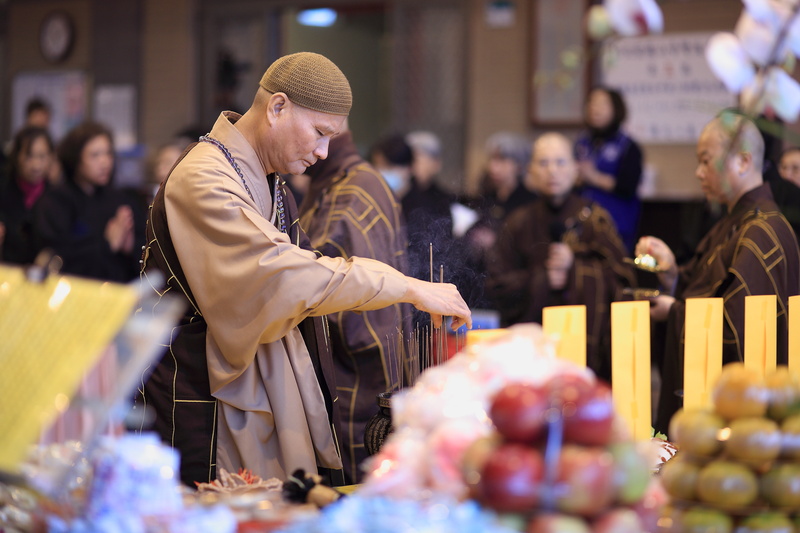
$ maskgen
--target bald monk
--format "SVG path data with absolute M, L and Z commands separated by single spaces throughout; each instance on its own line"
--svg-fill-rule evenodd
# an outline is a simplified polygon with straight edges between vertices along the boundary
M 587 305 L 587 364 L 602 378 L 610 380 L 610 302 L 621 298 L 622 288 L 631 286 L 635 281 L 631 267 L 623 262 L 626 250 L 609 213 L 598 204 L 575 193 L 573 189 L 578 176 L 578 166 L 573 156 L 572 145 L 566 137 L 557 133 L 545 133 L 536 140 L 533 147 L 527 186 L 539 194 L 534 203 L 518 208 L 508 216 L 490 255 L 487 293 L 494 298 L 504 326 L 522 322 L 542 322 L 543 307 L 559 305 Z
M 756 126 L 749 119 L 726 110 L 705 126 L 698 140 L 696 176 L 707 199 L 725 206 L 727 213 L 711 229 L 700 243 L 694 255 L 685 265 L 678 267 L 673 253 L 663 241 L 651 236 L 642 237 L 636 245 L 636 254 L 652 254 L 662 271 L 658 276 L 665 292 L 652 300 L 651 317 L 652 321 L 667 321 L 667 337 L 656 429 L 666 433 L 671 416 L 680 408 L 682 402 L 676 391 L 682 390 L 684 357 L 692 357 L 684 352 L 685 299 L 693 297 L 720 297 L 724 299 L 723 364 L 744 360 L 744 300 L 747 295 L 777 295 L 777 364 L 787 364 L 787 315 L 788 297 L 797 294 L 800 289 L 800 255 L 794 232 L 774 201 L 769 186 L 762 180 L 763 140 Z
M 330 353 L 323 350 L 329 341 L 323 336 L 300 333 L 304 320 L 345 310 L 372 311 L 404 301 L 432 314 L 434 322 L 441 323 L 442 315 L 454 316 L 454 327 L 471 326 L 470 311 L 453 285 L 428 283 L 407 277 L 389 265 L 370 259 L 325 257 L 306 248 L 309 242 L 297 224 L 297 208 L 277 173 L 301 174 L 318 160 L 327 158 L 330 140 L 340 132 L 352 102 L 350 86 L 342 72 L 329 59 L 314 53 L 297 53 L 279 58 L 265 71 L 251 107 L 242 115 L 223 111 L 210 132 L 185 151 L 158 192 L 148 217 L 148 242 L 144 255 L 144 274 L 155 268 L 166 276 L 166 292 L 180 295 L 187 300 L 188 312 L 173 333 L 168 350 L 145 385 L 138 403 L 155 408 L 157 433 L 181 453 L 181 480 L 188 484 L 213 480 L 219 467 L 233 472 L 245 467 L 260 476 L 284 479 L 297 467 L 314 474 L 319 468 L 340 469 L 341 461 L 332 427 L 335 387 L 330 370 Z

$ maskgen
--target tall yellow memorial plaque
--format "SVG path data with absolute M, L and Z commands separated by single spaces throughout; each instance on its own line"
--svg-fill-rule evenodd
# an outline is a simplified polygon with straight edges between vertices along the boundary
M 651 433 L 651 389 L 649 301 L 631 301 L 611 303 L 612 353 L 612 391 L 615 407 L 630 428 L 635 439 L 640 440 L 650 439 Z
M 745 296 L 745 317 L 744 362 L 745 366 L 762 378 L 776 368 L 777 347 L 776 343 L 777 315 L 777 295 Z
M 788 364 L 791 374 L 800 379 L 800 295 L 789 297 L 789 314 L 787 323 L 788 325 Z
M 686 300 L 684 366 L 683 387 L 684 395 L 683 408 L 704 408 L 710 406 L 710 395 L 714 385 L 721 372 L 722 364 L 723 308 L 723 298 L 690 298 Z
M 586 306 L 581 305 L 573 306 L 556 306 L 544 308 L 542 325 L 545 332 L 556 340 L 556 355 L 560 358 L 571 361 L 582 367 L 586 367 Z

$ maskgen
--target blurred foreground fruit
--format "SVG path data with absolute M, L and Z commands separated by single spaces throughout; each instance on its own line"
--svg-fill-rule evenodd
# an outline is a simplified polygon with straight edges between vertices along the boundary
M 758 496 L 758 479 L 751 469 L 744 465 L 735 462 L 724 460 L 715 460 L 703 467 L 698 476 L 697 493 L 701 501 L 726 509 L 738 509 L 746 507 L 752 504 Z
M 713 457 L 721 450 L 722 444 L 719 438 L 719 433 L 726 425 L 725 421 L 718 415 L 708 410 L 696 409 L 681 409 L 671 418 L 669 426 L 669 433 L 672 440 L 683 453 L 704 457 Z
M 723 366 L 720 376 L 713 389 L 712 396 L 716 413 L 728 420 L 746 416 L 761 417 L 766 414 L 768 403 L 768 397 L 767 388 L 757 374 L 745 368 L 744 363 L 734 362 Z

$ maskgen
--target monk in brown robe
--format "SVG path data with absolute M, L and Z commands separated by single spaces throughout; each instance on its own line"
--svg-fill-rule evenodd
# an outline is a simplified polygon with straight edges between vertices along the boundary
M 344 131 L 330 141 L 328 158 L 317 162 L 305 172 L 312 178 L 300 210 L 300 224 L 311 240 L 311 245 L 326 256 L 348 259 L 353 256 L 375 259 L 407 273 L 406 241 L 400 205 L 380 173 L 359 155 L 350 131 Z M 338 433 L 346 484 L 359 483 L 362 476 L 360 465 L 367 456 L 364 444 L 364 433 L 367 422 L 378 410 L 376 394 L 401 387 L 404 346 L 403 340 L 409 338 L 411 309 L 398 303 L 378 310 L 361 312 L 344 311 L 328 316 L 341 423 Z
M 223 111 L 210 133 L 183 154 L 156 195 L 148 221 L 143 277 L 147 281 L 153 268 L 163 273 L 167 286 L 154 285 L 159 294 L 176 294 L 187 302 L 187 314 L 173 331 L 168 349 L 144 386 L 137 405 L 151 406 L 156 412 L 155 428 L 163 440 L 181 451 L 181 479 L 186 483 L 215 479 L 217 467 L 235 472 L 243 467 L 264 478 L 285 478 L 299 467 L 312 474 L 319 468 L 342 468 L 329 410 L 334 399 L 323 394 L 336 389 L 325 370 L 330 364 L 323 351 L 317 358 L 314 353 L 328 342 L 323 336 L 303 335 L 300 327 L 308 317 L 320 317 L 346 310 L 371 311 L 406 301 L 430 313 L 438 325 L 444 315 L 453 315 L 454 327 L 471 323 L 470 312 L 454 285 L 429 283 L 410 278 L 385 263 L 366 258 L 325 257 L 303 247 L 304 235 L 298 228 L 294 202 L 277 173 L 298 174 L 328 155 L 329 142 L 340 132 L 353 100 L 347 78 L 330 60 L 318 54 L 304 52 L 281 57 L 269 67 L 260 82 L 252 106 L 242 115 Z
M 609 214 L 605 209 L 573 192 L 578 170 L 569 140 L 561 134 L 547 133 L 535 140 L 528 178 L 539 196 L 533 203 L 513 211 L 506 220 L 491 254 L 487 292 L 495 299 L 504 326 L 522 322 L 542 322 L 543 307 L 582 304 L 587 306 L 587 363 L 601 378 L 610 379 L 610 303 L 621 296 L 622 289 L 635 282 L 632 268 L 624 263 L 625 249 Z
M 763 183 L 762 172 L 764 142 L 756 126 L 745 117 L 726 111 L 711 121 L 703 130 L 697 144 L 698 165 L 695 173 L 708 200 L 724 205 L 728 212 L 711 229 L 698 246 L 693 257 L 684 266 L 678 267 L 673 253 L 662 240 L 649 236 L 642 237 L 636 245 L 636 254 L 652 254 L 662 272 L 658 275 L 664 291 L 652 301 L 651 316 L 652 321 L 667 321 L 667 333 L 656 429 L 666 433 L 671 417 L 683 404 L 678 394 L 682 391 L 684 357 L 692 357 L 684 351 L 685 299 L 695 297 L 720 297 L 724 299 L 723 364 L 743 360 L 745 296 L 777 294 L 777 364 L 787 364 L 787 321 L 788 297 L 797 294 L 800 287 L 800 253 L 794 232 L 774 201 L 769 186 Z

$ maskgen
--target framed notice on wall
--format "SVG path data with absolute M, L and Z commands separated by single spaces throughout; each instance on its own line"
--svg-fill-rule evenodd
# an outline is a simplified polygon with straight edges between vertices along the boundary
M 530 100 L 531 120 L 536 126 L 576 126 L 582 124 L 583 106 L 590 82 L 590 69 L 586 58 L 587 42 L 584 32 L 583 21 L 588 4 L 587 0 L 538 0 L 533 2 L 532 13 L 532 59 Z
M 25 109 L 30 99 L 37 98 L 44 100 L 50 107 L 51 111 L 50 133 L 57 142 L 65 133 L 85 119 L 88 113 L 87 105 L 89 85 L 86 75 L 80 71 L 45 71 L 41 72 L 24 72 L 15 76 L 12 83 L 12 128 L 15 133 L 25 122 Z
M 703 32 L 659 35 L 611 40 L 604 46 L 601 64 L 603 83 L 620 90 L 624 95 L 629 110 L 626 128 L 638 141 L 650 144 L 694 144 L 704 126 L 717 112 L 736 103 L 736 99 L 712 73 L 705 58 L 705 47 L 712 34 Z

